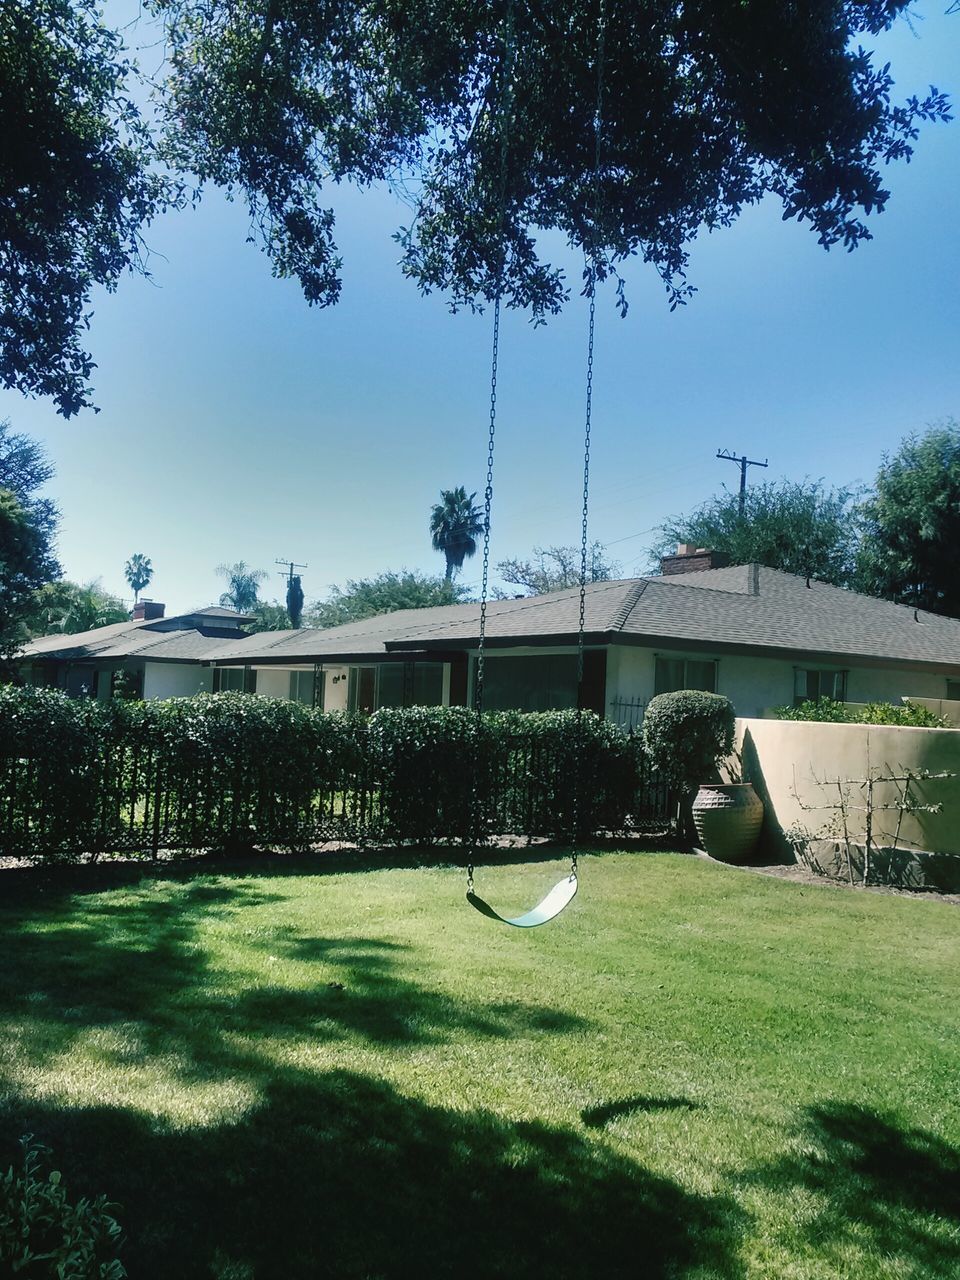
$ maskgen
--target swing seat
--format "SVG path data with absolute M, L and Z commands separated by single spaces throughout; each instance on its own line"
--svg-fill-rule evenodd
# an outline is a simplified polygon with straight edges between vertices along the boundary
M 531 928 L 547 923 L 559 915 L 575 896 L 578 888 L 578 880 L 575 873 L 571 873 L 551 889 L 539 904 L 524 914 L 514 918 L 505 917 L 499 913 L 471 889 L 466 893 L 467 901 L 483 915 L 511 926 L 522 928 Z

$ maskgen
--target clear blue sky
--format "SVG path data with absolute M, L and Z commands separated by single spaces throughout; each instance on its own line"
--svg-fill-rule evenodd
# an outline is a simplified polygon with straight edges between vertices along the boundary
M 157 573 L 149 593 L 175 610 L 214 601 L 223 588 L 214 566 L 239 559 L 273 572 L 281 555 L 308 563 L 303 582 L 308 600 L 324 596 L 331 584 L 401 566 L 441 573 L 443 559 L 430 549 L 426 521 L 441 487 L 483 488 L 489 353 L 489 317 L 449 316 L 441 297 L 423 298 L 398 272 L 392 233 L 406 212 L 384 192 L 332 191 L 345 263 L 343 301 L 329 311 L 308 310 L 296 284 L 272 279 L 267 261 L 246 239 L 244 210 L 209 191 L 200 209 L 167 218 L 150 229 L 153 282 L 129 276 L 116 294 L 97 297 L 90 335 L 99 412 L 63 422 L 48 403 L 0 392 L 0 416 L 43 442 L 58 470 L 50 489 L 63 511 L 59 550 L 66 574 L 127 596 L 123 563 L 136 550 L 151 556 Z M 890 168 L 888 211 L 870 222 L 876 238 L 851 255 L 820 250 L 809 228 L 782 222 L 774 202 L 747 212 L 733 229 L 702 238 L 693 249 L 690 279 L 700 290 L 688 307 L 669 314 L 657 278 L 638 262 L 628 267 L 630 315 L 621 321 L 611 295 L 601 298 L 598 329 L 591 534 L 608 545 L 627 573 L 646 570 L 651 528 L 739 480 L 735 466 L 714 460 L 718 446 L 771 460 L 765 477 L 823 477 L 832 485 L 871 481 L 881 455 L 912 430 L 960 411 L 960 122 L 923 128 L 913 163 Z M 586 316 L 578 298 L 561 318 L 536 331 L 520 315 L 507 318 L 503 339 L 492 558 L 527 555 L 535 544 L 578 542 Z M 919 7 L 913 33 L 904 22 L 882 41 L 901 99 L 932 84 L 960 100 L 960 20 L 942 0 Z M 479 557 L 465 565 L 463 581 L 479 582 Z M 278 576 L 263 596 L 283 598 Z

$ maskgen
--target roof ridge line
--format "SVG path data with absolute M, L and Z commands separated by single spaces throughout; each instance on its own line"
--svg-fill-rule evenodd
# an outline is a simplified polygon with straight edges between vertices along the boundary
M 579 583 L 573 586 L 562 588 L 554 591 L 520 597 L 501 600 L 489 600 L 486 606 L 495 605 L 514 606 L 504 612 L 519 611 L 527 607 L 540 606 L 550 598 L 568 593 L 572 595 L 579 592 Z M 611 589 L 621 586 L 626 581 L 636 581 L 628 579 L 603 579 L 583 584 L 588 588 L 593 588 L 597 590 Z M 479 607 L 481 601 L 464 602 Z
M 686 577 L 683 573 L 675 575 L 660 575 L 652 577 L 647 581 L 660 583 L 670 586 L 681 586 L 691 590 L 709 591 L 713 595 L 731 595 L 739 597 L 746 597 L 757 598 L 759 593 L 755 596 L 751 590 L 739 591 L 716 587 L 707 587 L 700 584 L 676 582 L 670 579 Z
M 633 582 L 629 591 L 612 619 L 611 630 L 622 631 L 631 613 L 648 585 L 648 579 L 640 579 Z

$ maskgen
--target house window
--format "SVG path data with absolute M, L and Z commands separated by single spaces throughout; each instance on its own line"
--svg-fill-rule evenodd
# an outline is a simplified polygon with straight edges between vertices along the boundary
M 946 680 L 947 687 L 946 696 L 947 700 L 960 700 L 960 680 Z
M 795 668 L 794 706 L 798 706 L 808 701 L 815 701 L 821 698 L 827 698 L 843 703 L 846 698 L 846 687 L 847 671 L 832 669 L 809 669 Z
M 379 664 L 374 667 L 350 667 L 348 693 L 348 710 L 370 714 L 373 710 L 386 707 L 423 706 L 443 705 L 443 663 L 396 662 Z
M 443 663 L 417 663 L 412 665 L 412 705 L 421 706 L 438 706 L 443 704 Z
M 685 690 L 697 690 L 716 693 L 717 681 L 717 661 L 710 660 L 661 657 L 657 656 L 655 662 L 655 694 Z
M 255 669 L 249 668 L 215 668 L 213 678 L 213 692 L 238 692 L 255 693 L 257 685 L 257 673 Z
M 562 654 L 524 657 L 487 657 L 485 664 L 483 699 L 484 709 L 490 711 L 512 710 L 527 711 L 543 711 L 573 708 L 577 703 L 577 656 Z M 474 689 L 476 686 L 476 660 L 474 660 Z
M 378 668 L 378 676 L 376 694 L 376 705 L 378 709 L 382 707 L 402 707 L 406 705 L 404 697 L 404 669 L 407 664 L 403 663 L 383 664 Z
M 315 695 L 316 683 L 314 671 L 291 671 L 290 676 L 290 685 L 289 696 L 290 700 L 296 701 L 311 707 L 315 705 Z M 322 672 L 320 678 L 320 686 L 322 691 Z

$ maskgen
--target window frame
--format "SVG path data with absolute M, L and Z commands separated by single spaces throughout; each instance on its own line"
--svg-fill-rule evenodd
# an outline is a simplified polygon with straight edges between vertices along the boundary
M 825 697 L 842 705 L 847 702 L 849 669 L 826 666 L 798 666 L 794 667 L 793 707 L 799 707 L 808 702 L 814 702 Z M 818 688 L 815 696 L 806 691 L 801 694 L 798 689 L 799 678 L 803 674 L 805 687 L 809 688 L 809 675 L 816 675 Z M 834 692 L 829 694 L 822 691 L 822 676 L 833 676 Z M 838 677 L 841 685 L 840 697 L 835 694 Z
M 717 693 L 719 685 L 719 658 L 702 657 L 686 654 L 675 654 L 656 652 L 654 656 L 654 697 L 663 693 L 687 690 Z M 661 663 L 683 663 L 682 683 L 669 688 L 659 689 L 658 670 Z M 713 688 L 703 689 L 702 685 L 691 683 L 688 678 L 688 669 L 691 662 L 705 667 L 710 665 L 713 670 Z

